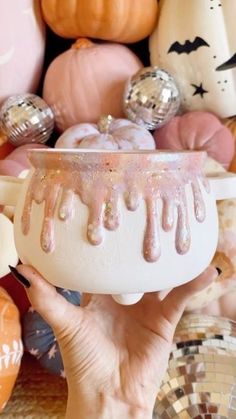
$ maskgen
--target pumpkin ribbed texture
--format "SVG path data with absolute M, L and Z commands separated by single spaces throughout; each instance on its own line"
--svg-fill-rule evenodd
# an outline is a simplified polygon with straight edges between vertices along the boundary
M 223 120 L 223 124 L 230 130 L 235 140 L 235 145 L 236 143 L 236 117 L 231 117 L 233 118 L 226 118 Z M 229 168 L 229 171 L 236 173 L 236 151 L 235 151 L 233 159 L 232 158 L 231 164 Z
M 91 122 L 96 123 L 101 115 L 111 114 L 113 116 L 119 118 L 123 116 L 123 94 L 126 81 L 142 68 L 142 64 L 135 54 L 131 51 L 126 46 L 112 43 L 97 44 L 85 39 L 80 39 L 74 44 L 72 48 L 57 57 L 48 68 L 44 82 L 43 95 L 44 99 L 53 110 L 55 117 L 55 123 L 58 130 L 62 132 L 73 125 L 84 122 Z
M 42 0 L 42 7 L 45 20 L 54 32 L 63 37 L 68 38 L 88 37 L 125 43 L 130 43 L 138 41 L 150 35 L 155 26 L 157 20 L 158 10 L 158 5 L 157 0 Z

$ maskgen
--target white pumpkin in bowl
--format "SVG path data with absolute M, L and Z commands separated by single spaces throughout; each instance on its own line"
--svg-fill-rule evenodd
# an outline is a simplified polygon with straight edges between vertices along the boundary
M 110 116 L 105 116 L 100 118 L 97 124 L 84 123 L 75 125 L 69 128 L 60 136 L 55 145 L 55 148 L 77 148 L 103 150 L 150 150 L 155 149 L 155 142 L 153 137 L 149 131 L 142 127 L 126 119 L 116 119 Z
M 158 24 L 150 39 L 150 45 L 151 65 L 157 65 L 170 72 L 178 83 L 182 96 L 182 102 L 184 110 L 206 110 L 211 111 L 221 117 L 228 117 L 236 114 L 236 94 L 235 90 L 236 76 L 236 34 L 235 27 L 236 5 L 235 0 L 190 0 L 162 0 Z

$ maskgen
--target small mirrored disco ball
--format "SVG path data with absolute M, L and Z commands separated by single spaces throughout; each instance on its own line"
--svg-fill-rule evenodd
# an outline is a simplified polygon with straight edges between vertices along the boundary
M 23 94 L 21 95 L 11 96 L 4 102 L 0 110 L 0 123 L 1 131 L 7 136 L 10 143 L 17 147 L 24 144 L 35 143 L 46 143 L 51 135 L 54 128 L 54 116 L 51 109 L 42 98 L 33 94 Z
M 123 105 L 124 111 L 128 119 L 144 127 L 149 130 L 153 130 L 162 126 L 168 122 L 171 118 L 175 116 L 179 109 L 180 105 L 180 92 L 172 76 L 167 72 L 157 67 L 148 67 L 141 70 L 136 74 L 127 82 L 124 93 L 124 100 Z

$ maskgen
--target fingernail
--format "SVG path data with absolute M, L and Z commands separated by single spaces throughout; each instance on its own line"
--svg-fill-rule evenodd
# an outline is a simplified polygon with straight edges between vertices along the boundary
M 216 267 L 216 269 L 218 273 L 218 275 L 221 275 L 222 271 L 219 267 Z
M 31 285 L 29 281 L 22 275 L 17 271 L 17 269 L 9 265 L 9 268 L 14 278 L 21 283 L 24 287 L 28 289 Z

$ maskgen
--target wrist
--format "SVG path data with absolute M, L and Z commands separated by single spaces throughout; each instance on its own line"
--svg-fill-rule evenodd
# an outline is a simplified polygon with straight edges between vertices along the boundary
M 98 394 L 93 397 L 84 397 L 80 394 L 71 393 L 71 395 L 69 390 L 66 419 L 83 419 L 87 418 L 92 419 L 118 419 L 122 418 L 131 419 L 152 419 L 153 406 L 150 407 L 150 409 L 146 409 L 137 405 L 128 403 L 104 394 Z

